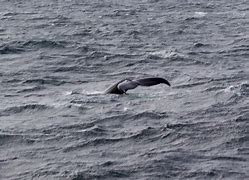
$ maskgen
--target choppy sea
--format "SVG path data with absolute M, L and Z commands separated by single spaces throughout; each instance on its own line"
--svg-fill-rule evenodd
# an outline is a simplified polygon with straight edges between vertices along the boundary
M 245 0 L 134 0 L 31 0 L 1 0 L 0 7 L 0 180 L 7 180 L 49 179 L 64 180 L 105 179 L 145 179 L 149 180 L 164 179 L 249 179 L 249 1 Z M 114 83 L 124 78 L 137 78 L 145 76 L 163 77 L 171 83 L 171 87 L 160 85 L 149 87 L 139 87 L 128 92 L 128 95 L 113 95 L 101 93 Z

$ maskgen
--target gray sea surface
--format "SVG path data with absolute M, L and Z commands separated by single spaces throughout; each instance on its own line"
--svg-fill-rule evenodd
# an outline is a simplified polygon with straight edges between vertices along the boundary
M 61 180 L 102 179 L 145 179 L 149 180 L 164 179 L 249 179 L 249 1 L 245 0 L 122 0 L 0 0 L 0 180 L 52 179 Z M 162 84 L 150 87 L 138 87 L 124 95 L 103 94 L 103 91 L 111 85 L 124 78 L 149 77 L 163 77 L 171 83 L 171 87 Z

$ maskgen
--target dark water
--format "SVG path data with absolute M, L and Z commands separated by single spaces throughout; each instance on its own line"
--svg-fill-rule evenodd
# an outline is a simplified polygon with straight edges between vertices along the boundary
M 119 179 L 249 179 L 249 2 L 244 0 L 197 1 L 191 0 L 153 0 L 131 1 L 111 0 L 107 1 L 89 0 L 53 0 L 33 1 L 1 0 L 0 13 L 0 150 L 0 179 L 8 180 L 21 179 Z M 129 92 L 129 95 L 102 95 L 103 90 L 120 79 L 128 77 L 143 77 L 148 75 L 164 77 L 171 82 L 172 87 L 161 85 L 146 88 L 140 87 Z

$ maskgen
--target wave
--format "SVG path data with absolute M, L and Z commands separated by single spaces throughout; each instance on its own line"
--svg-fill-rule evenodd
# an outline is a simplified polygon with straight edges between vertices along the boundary
M 246 162 L 247 160 L 245 158 L 237 157 L 223 156 L 215 156 L 217 157 L 212 157 L 211 160 L 227 161 L 234 161 L 232 162 L 239 161 Z
M 74 145 L 67 147 L 66 146 L 63 150 L 63 152 L 68 152 L 77 150 L 85 147 L 92 146 L 105 145 L 114 143 L 122 140 L 124 138 L 97 138 L 87 141 L 82 142 L 77 144 L 78 145 Z
M 38 104 L 26 104 L 28 105 L 15 106 L 7 108 L 1 111 L 0 112 L 1 115 L 9 115 L 25 112 L 43 111 L 44 110 L 52 108 L 46 105 Z
M 13 41 L 0 45 L 0 54 L 15 54 L 20 53 L 34 49 L 47 48 L 65 48 L 68 43 L 69 42 L 64 41 L 60 41 L 48 40 L 44 39 L 46 40 L 36 40 L 18 41 Z
M 31 144 L 35 142 L 35 140 L 33 139 L 28 138 L 23 135 L 19 134 L 14 134 L 0 133 L 0 146 L 6 145 L 5 146 L 7 145 L 5 144 L 13 144 L 15 147 L 17 143 Z
M 249 122 L 249 113 L 246 113 L 246 114 L 238 116 L 235 120 L 237 122 Z
M 209 45 L 210 44 L 206 44 L 198 42 L 199 43 L 195 43 L 194 46 L 195 48 L 208 47 Z
M 4 45 L 0 47 L 0 54 L 17 54 L 25 51 L 24 50 L 24 49 L 18 47 L 14 47 L 10 45 Z
M 69 82 L 67 82 L 62 80 L 58 80 L 55 78 L 45 77 L 43 78 L 39 78 L 29 79 L 24 81 L 23 84 L 37 84 L 42 85 L 46 84 L 58 86 L 64 84 Z
M 130 118 L 135 119 L 145 118 L 158 119 L 166 118 L 168 117 L 167 113 L 152 112 L 143 112 L 139 113 L 135 115 L 134 115 Z
M 7 134 L 3 133 L 3 135 L 1 132 L 0 137 L 0 146 L 1 146 L 8 143 L 13 141 L 18 138 L 20 138 L 20 136 L 18 135 Z
M 34 86 L 36 87 L 27 88 L 17 91 L 17 93 L 24 93 L 38 91 L 45 89 L 45 87 L 41 86 Z
M 147 53 L 147 60 L 165 60 L 163 61 L 159 61 L 160 64 L 161 62 L 161 66 L 170 65 L 190 65 L 205 65 L 205 66 L 210 64 L 210 63 L 194 59 L 191 59 L 189 55 L 192 55 L 191 52 L 186 54 L 180 53 L 176 50 L 160 50 L 162 51 L 158 51 Z M 197 43 L 197 46 L 201 46 L 200 44 L 198 45 Z M 204 47 L 204 44 L 203 45 Z
M 178 88 L 176 89 L 181 88 L 189 88 L 197 86 L 204 85 L 210 82 L 212 80 L 208 80 L 206 81 L 198 82 L 186 84 L 174 86 L 174 88 Z
M 89 171 L 85 172 L 78 172 L 77 174 L 73 175 L 72 180 L 92 179 L 110 179 L 115 178 L 113 179 L 120 178 L 126 178 L 130 177 L 131 173 L 134 173 L 134 171 L 130 170 L 115 169 L 107 170 L 102 169 L 102 170 L 94 172 Z
M 172 59 L 183 58 L 186 56 L 182 54 L 177 52 L 178 51 L 172 50 L 159 50 L 161 51 L 156 51 L 148 53 L 148 58 L 151 59 L 159 59 L 164 58 L 164 59 L 168 58 Z
M 99 119 L 95 121 L 96 124 L 101 123 L 106 123 L 108 122 L 120 120 L 120 121 L 127 120 L 133 120 L 146 119 L 150 118 L 148 119 L 161 119 L 169 117 L 167 113 L 153 112 L 140 112 L 142 113 L 131 114 L 125 113 L 127 114 L 123 113 L 118 115 L 108 116 L 110 117 L 105 117 L 101 119 Z
M 110 54 L 105 56 L 105 60 L 108 60 L 117 58 L 120 59 L 118 58 L 131 59 L 135 59 L 139 57 L 139 55 L 125 54 Z
M 249 45 L 242 45 L 238 46 L 234 46 L 227 50 L 223 50 L 218 53 L 223 54 L 226 56 L 236 56 L 236 57 L 240 55 L 240 56 L 247 55 L 248 55 Z
M 185 21 L 191 21 L 200 19 L 206 16 L 207 14 L 207 12 L 202 12 L 198 11 L 200 12 L 195 12 L 190 15 L 188 16 L 190 17 L 185 18 Z
M 153 142 L 162 139 L 166 138 L 170 135 L 172 135 L 170 129 L 166 127 L 156 127 L 158 128 L 150 127 L 144 127 L 143 129 L 135 131 L 136 132 L 126 132 L 118 133 L 113 135 L 113 131 L 109 129 L 109 130 L 103 126 L 97 126 L 95 125 L 91 127 L 90 125 L 89 129 L 86 125 L 83 125 L 83 127 L 76 125 L 75 125 L 69 129 L 74 128 L 72 134 L 78 138 L 83 139 L 85 139 L 81 142 L 76 142 L 72 145 L 68 146 L 63 149 L 63 152 L 66 152 L 73 151 L 88 147 L 101 145 L 102 146 L 119 143 L 123 143 L 139 141 Z M 96 125 L 97 121 L 93 123 Z M 111 132 L 111 137 L 109 137 Z M 93 124 L 88 124 L 91 125 Z M 79 130 L 81 131 L 76 131 Z
M 87 68 L 84 66 L 74 65 L 76 66 L 67 66 L 57 67 L 52 71 L 57 72 L 84 72 Z
M 225 89 L 224 90 L 225 93 L 231 93 L 235 94 L 239 96 L 244 96 L 249 97 L 249 84 L 248 82 L 244 82 L 238 85 L 232 85 L 228 87 Z
M 238 150 L 237 150 L 239 154 L 245 155 L 249 155 L 249 148 L 245 147 L 244 148 L 242 147 L 243 148 L 238 148 Z
M 66 41 L 61 41 L 45 40 L 30 40 L 25 42 L 24 43 L 23 41 L 22 46 L 26 48 L 28 47 L 32 48 L 30 47 L 35 48 L 33 47 L 40 48 L 64 48 L 67 43 Z
M 80 128 L 80 126 L 76 125 L 75 124 L 74 129 L 72 134 L 75 136 L 84 137 L 84 141 L 76 144 L 63 148 L 63 152 L 67 152 L 77 150 L 82 148 L 83 147 L 95 146 L 102 145 L 106 145 L 123 141 L 128 141 L 126 140 L 134 141 L 139 139 L 149 141 L 154 141 L 158 139 L 163 138 L 162 137 L 161 133 L 165 130 L 163 129 L 158 130 L 158 128 L 147 127 L 143 129 L 136 132 L 123 132 L 121 136 L 120 135 L 116 135 L 113 137 L 108 137 L 110 132 L 103 126 L 99 126 L 93 125 L 95 126 L 84 129 Z M 79 130 L 81 131 L 77 131 L 77 129 Z M 105 136 L 107 137 L 102 137 Z

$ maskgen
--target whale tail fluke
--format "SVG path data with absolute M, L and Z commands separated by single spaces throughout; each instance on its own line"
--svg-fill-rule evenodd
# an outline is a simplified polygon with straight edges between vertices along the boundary
M 107 94 L 123 94 L 127 92 L 129 90 L 136 88 L 138 86 L 152 86 L 160 84 L 168 84 L 166 85 L 171 86 L 169 82 L 166 79 L 162 78 L 154 77 L 150 77 L 152 78 L 133 79 L 135 80 L 128 79 L 124 79 L 116 83 L 109 88 L 104 92 Z
M 163 83 L 164 84 L 168 84 L 166 85 L 171 86 L 170 84 L 166 79 L 162 78 L 142 78 L 144 79 L 133 80 L 136 81 L 139 85 L 144 86 L 151 86 Z

